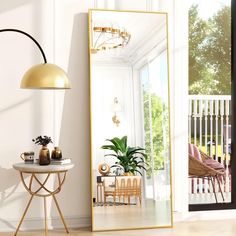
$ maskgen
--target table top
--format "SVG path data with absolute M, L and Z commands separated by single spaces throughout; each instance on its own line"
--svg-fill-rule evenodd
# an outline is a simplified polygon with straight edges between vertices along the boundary
M 74 167 L 74 164 L 70 163 L 71 164 L 64 164 L 60 165 L 56 164 L 44 165 L 40 165 L 36 163 L 32 163 L 32 164 L 22 162 L 20 163 L 13 164 L 13 168 L 22 172 L 31 172 L 40 173 L 55 172 L 66 171 Z

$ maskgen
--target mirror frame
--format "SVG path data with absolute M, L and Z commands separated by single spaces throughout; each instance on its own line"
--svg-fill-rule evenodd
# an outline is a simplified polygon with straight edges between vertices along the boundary
M 91 200 L 90 198 L 91 206 L 91 226 L 92 232 L 118 231 L 125 230 L 137 230 L 150 229 L 169 228 L 173 228 L 173 201 L 172 168 L 172 147 L 171 143 L 172 143 L 171 129 L 170 94 L 170 63 L 169 46 L 169 42 L 168 19 L 168 13 L 159 11 L 146 11 L 124 10 L 118 10 L 102 9 L 98 9 L 92 8 L 88 10 L 88 41 L 89 71 L 89 85 L 90 107 L 90 194 Z M 91 98 L 92 90 L 92 74 L 91 70 L 92 66 L 91 59 L 91 26 L 92 12 L 95 11 L 100 11 L 119 12 L 144 13 L 157 14 L 161 14 L 165 15 L 166 19 L 166 36 L 167 48 L 167 69 L 168 91 L 168 108 L 169 106 L 168 113 L 169 119 L 168 123 L 169 127 L 169 150 L 170 172 L 169 174 L 170 178 L 170 225 L 162 226 L 147 227 L 125 228 L 113 228 L 109 229 L 99 230 L 94 229 L 94 225 L 93 202 L 93 169 L 92 162 L 93 164 L 92 145 L 93 129 L 92 116 L 93 118 L 92 111 L 92 96 Z

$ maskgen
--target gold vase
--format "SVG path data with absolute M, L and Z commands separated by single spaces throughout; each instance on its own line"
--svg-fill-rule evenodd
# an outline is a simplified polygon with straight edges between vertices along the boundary
M 48 148 L 46 147 L 48 146 L 43 146 L 39 153 L 39 165 L 49 165 L 50 163 L 50 153 Z
M 135 175 L 131 172 L 124 172 L 124 176 L 133 176 Z
M 54 150 L 52 150 L 51 158 L 54 159 L 58 160 L 62 159 L 62 151 L 58 148 L 60 147 L 54 147 Z

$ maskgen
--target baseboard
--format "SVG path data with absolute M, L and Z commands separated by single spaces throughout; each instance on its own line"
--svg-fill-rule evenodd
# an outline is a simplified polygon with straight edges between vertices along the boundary
M 67 223 L 68 228 L 77 228 L 90 227 L 91 225 L 91 218 L 87 216 L 67 216 L 69 217 L 65 217 L 66 225 Z M 44 229 L 44 218 L 25 218 L 20 228 L 20 230 L 24 231 L 25 230 L 39 230 Z M 0 232 L 10 232 L 15 231 L 20 219 L 4 219 L 0 218 Z M 58 217 L 54 217 L 52 218 L 48 218 L 48 229 L 57 229 L 64 228 L 64 227 L 60 218 Z
M 218 220 L 223 220 L 232 219 L 236 219 L 236 211 L 235 209 L 233 210 L 221 210 L 203 211 L 186 212 L 182 213 L 178 212 L 174 212 L 174 222 L 182 222 L 195 221 Z
M 236 210 L 220 210 L 218 211 L 211 211 L 189 212 L 182 213 L 178 212 L 174 212 L 174 223 L 179 222 L 197 221 L 202 220 L 209 220 L 236 219 Z M 87 216 L 68 216 L 64 218 L 69 229 L 89 227 L 91 226 L 91 218 Z M 25 218 L 21 226 L 20 230 L 24 231 L 29 230 L 44 230 L 44 218 Z M 19 219 L 4 219 L 0 218 L 0 232 L 14 232 L 19 222 Z M 58 217 L 54 217 L 52 218 L 48 218 L 48 229 L 60 229 L 64 228 L 60 218 Z

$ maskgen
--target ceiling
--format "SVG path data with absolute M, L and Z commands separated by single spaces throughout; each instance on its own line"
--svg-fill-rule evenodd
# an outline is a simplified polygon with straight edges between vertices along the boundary
M 93 10 L 91 14 L 91 25 L 94 26 L 109 27 L 109 26 L 126 28 L 124 29 L 131 34 L 131 38 L 129 43 L 124 48 L 118 49 L 113 49 L 107 50 L 103 52 L 101 51 L 95 54 L 92 54 L 92 60 L 99 62 L 109 61 L 118 62 L 128 64 L 133 64 L 145 53 L 156 46 L 162 41 L 166 38 L 166 14 L 164 13 L 131 12 L 111 11 Z

